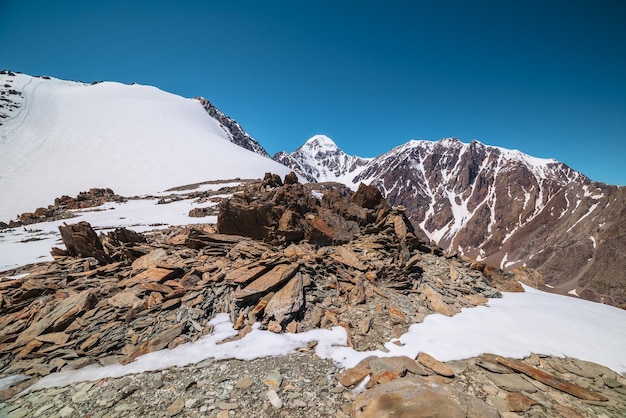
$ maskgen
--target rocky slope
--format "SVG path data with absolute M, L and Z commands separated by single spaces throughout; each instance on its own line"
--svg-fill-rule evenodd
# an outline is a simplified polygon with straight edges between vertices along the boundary
M 348 181 L 353 185 L 362 182 L 378 186 L 392 205 L 405 205 L 410 219 L 449 254 L 458 254 L 497 265 L 506 270 L 528 265 L 544 274 L 549 288 L 558 293 L 576 295 L 588 299 L 621 306 L 626 303 L 626 205 L 626 188 L 592 182 L 583 175 L 554 160 L 534 158 L 520 152 L 484 145 L 477 141 L 467 144 L 452 138 L 439 141 L 411 141 L 372 160 Z
M 222 112 L 205 98 L 201 97 L 196 97 L 196 100 L 198 100 L 209 115 L 218 121 L 231 142 L 236 144 L 251 151 L 266 157 L 270 157 L 265 149 L 254 139 L 233 119 Z
M 217 226 L 174 227 L 144 235 L 121 228 L 98 237 L 86 222 L 60 227 L 66 250 L 52 250 L 57 260 L 4 271 L 2 275 L 30 274 L 26 277 L 0 282 L 0 377 L 22 372 L 26 377 L 0 387 L 0 413 L 9 416 L 190 416 L 303 416 L 371 417 L 419 409 L 480 417 L 514 413 L 527 417 L 618 416 L 626 410 L 626 379 L 605 367 L 577 360 L 533 355 L 522 362 L 486 354 L 477 358 L 443 363 L 423 353 L 416 357 L 367 358 L 351 369 L 340 370 L 332 363 L 314 356 L 315 342 L 289 356 L 246 361 L 208 359 L 194 365 L 45 389 L 19 395 L 49 373 L 98 364 L 130 363 L 140 355 L 194 341 L 212 331 L 211 319 L 219 312 L 228 312 L 237 333 L 230 341 L 248 336 L 255 321 L 274 333 L 298 333 L 315 328 L 344 327 L 349 346 L 359 350 L 385 349 L 381 344 L 406 331 L 410 323 L 420 322 L 429 314 L 455 315 L 462 308 L 484 304 L 488 297 L 500 297 L 499 290 L 522 291 L 517 279 L 540 286 L 542 280 L 525 268 L 512 274 L 458 257 L 444 257 L 439 249 L 417 238 L 402 208 L 391 208 L 374 187 L 362 187 L 355 193 L 337 184 L 299 184 L 296 177 L 268 175 L 262 182 L 250 182 L 225 199 L 223 190 L 194 193 L 198 199 L 220 198 Z M 363 393 L 351 391 L 362 380 L 369 380 Z

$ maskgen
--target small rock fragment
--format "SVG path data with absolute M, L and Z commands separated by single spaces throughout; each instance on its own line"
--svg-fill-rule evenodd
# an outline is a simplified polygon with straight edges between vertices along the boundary
M 271 389 L 266 393 L 270 403 L 275 409 L 279 409 L 282 408 L 283 404 L 282 400 L 280 398 L 275 390 Z

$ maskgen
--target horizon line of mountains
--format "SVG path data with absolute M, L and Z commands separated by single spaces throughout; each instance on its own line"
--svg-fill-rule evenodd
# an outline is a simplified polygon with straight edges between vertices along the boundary
M 534 158 L 519 151 L 485 145 L 477 141 L 466 144 L 453 137 L 435 141 L 412 140 L 374 158 L 363 158 L 346 154 L 328 137 L 317 134 L 293 152 L 278 152 L 271 158 L 311 182 L 339 182 L 355 188 L 362 182 L 377 186 L 391 205 L 403 205 L 411 222 L 448 254 L 458 254 L 508 270 L 523 266 L 534 268 L 545 276 L 549 290 L 626 308 L 626 187 L 595 182 L 557 160 Z M 231 142 L 257 154 L 270 158 L 266 150 L 237 123 L 203 97 L 195 98 L 210 116 L 217 121 Z M 2 91 L 2 98 L 10 97 L 6 89 Z

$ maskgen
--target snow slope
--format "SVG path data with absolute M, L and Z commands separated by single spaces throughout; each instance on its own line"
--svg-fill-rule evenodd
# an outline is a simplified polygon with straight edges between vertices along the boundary
M 54 198 L 64 194 L 73 195 L 93 187 L 109 187 L 119 194 L 127 196 L 156 193 L 172 187 L 209 180 L 236 178 L 261 178 L 266 171 L 284 175 L 291 171 L 283 165 L 231 143 L 220 124 L 205 111 L 199 101 L 185 98 L 148 86 L 104 82 L 92 85 L 55 79 L 41 78 L 20 74 L 0 73 L 0 86 L 9 85 L 10 89 L 23 93 L 15 98 L 20 107 L 10 111 L 0 127 L 0 220 L 7 221 L 22 213 L 53 203 Z

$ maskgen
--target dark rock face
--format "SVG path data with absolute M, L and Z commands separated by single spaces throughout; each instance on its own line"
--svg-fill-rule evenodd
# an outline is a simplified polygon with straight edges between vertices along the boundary
M 299 182 L 297 175 L 293 172 L 291 172 L 285 176 L 285 184 L 294 184 Z
M 379 209 L 391 209 L 378 191 L 378 195 L 381 199 L 371 208 L 362 207 L 349 198 L 353 193 L 346 187 L 337 183 L 325 185 L 326 191 L 321 199 L 314 198 L 312 190 L 320 185 L 293 183 L 283 183 L 278 176 L 267 173 L 261 184 L 248 187 L 242 194 L 236 195 L 220 204 L 217 225 L 218 233 L 240 235 L 272 242 L 291 242 L 306 239 L 317 245 L 334 245 L 349 242 L 360 230 L 360 226 L 364 226 L 376 220 Z
M 221 204 L 218 219 L 218 232 L 222 234 L 240 235 L 262 240 L 268 238 L 268 232 L 265 227 L 269 225 L 268 213 L 264 205 L 261 204 L 249 203 L 243 200 L 238 200 L 232 199 Z
M 263 147 L 247 133 L 243 129 L 236 121 L 223 113 L 206 99 L 202 97 L 196 97 L 195 99 L 199 101 L 210 116 L 214 118 L 219 122 L 226 133 L 230 137 L 230 141 L 238 145 L 251 151 L 269 158 L 269 155 Z
M 388 208 L 389 206 L 382 195 L 379 189 L 371 185 L 365 185 L 364 183 L 360 183 L 357 191 L 352 198 L 352 201 L 362 207 L 370 209 L 379 209 Z
M 106 252 L 99 238 L 89 223 L 82 221 L 76 224 L 59 226 L 60 231 L 63 243 L 67 249 L 67 254 L 74 257 L 93 257 L 102 265 L 110 263 L 112 260 Z

